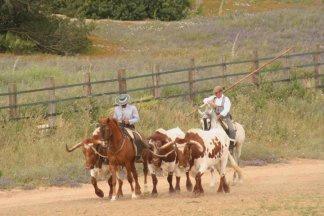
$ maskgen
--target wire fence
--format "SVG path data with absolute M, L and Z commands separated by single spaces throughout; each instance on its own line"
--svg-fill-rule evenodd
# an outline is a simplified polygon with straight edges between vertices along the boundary
M 47 107 L 47 111 L 46 116 L 53 118 L 64 111 L 64 108 L 58 112 L 56 105 L 63 102 L 82 100 L 91 101 L 97 98 L 105 96 L 114 97 L 119 94 L 124 93 L 132 93 L 138 95 L 144 94 L 151 96 L 144 99 L 133 101 L 140 102 L 178 97 L 188 97 L 191 101 L 199 94 L 210 92 L 214 82 L 216 81 L 224 86 L 240 78 L 250 74 L 253 70 L 259 68 L 260 63 L 266 61 L 273 59 L 275 57 L 267 57 L 259 58 L 255 50 L 253 56 L 250 60 L 226 62 L 224 57 L 221 63 L 206 65 L 195 65 L 195 60 L 191 58 L 190 67 L 173 70 L 160 71 L 160 65 L 154 65 L 151 72 L 143 74 L 127 77 L 126 70 L 122 69 L 117 71 L 117 78 L 97 81 L 91 81 L 90 73 L 84 73 L 83 82 L 65 85 L 56 86 L 55 81 L 53 77 L 49 77 L 47 86 L 42 88 L 18 91 L 15 83 L 8 83 L 8 93 L 0 93 L 0 100 L 4 101 L 8 98 L 8 105 L 0 106 L 0 111 L 8 110 L 7 118 L 10 120 L 15 120 L 23 118 L 19 113 L 19 108 L 28 107 L 32 107 L 41 105 Z M 293 80 L 313 80 L 313 88 L 323 89 L 322 82 L 324 75 L 320 73 L 320 68 L 324 63 L 320 58 L 324 53 L 318 44 L 315 51 L 304 53 L 296 53 L 282 56 L 277 60 L 275 64 L 253 74 L 250 84 L 258 86 L 263 75 L 269 78 L 268 82 L 279 83 L 284 83 Z M 18 103 L 18 98 L 27 97 L 35 93 L 43 93 L 42 98 L 46 99 L 25 103 Z M 97 86 L 102 85 L 112 85 L 109 91 L 100 92 L 93 90 Z M 73 88 L 78 88 L 82 94 L 65 97 L 66 92 Z M 297 60 L 293 60 L 310 55 L 313 58 L 308 62 Z M 303 69 L 302 75 L 295 74 L 294 71 Z M 49 124 L 53 126 L 55 120 L 51 119 Z M 94 103 L 88 103 L 91 110 Z M 58 94 L 59 91 L 63 91 L 58 98 Z M 236 69 L 246 68 L 241 71 Z M 231 66 L 231 73 L 228 71 Z M 141 79 L 146 79 L 143 81 L 138 81 Z

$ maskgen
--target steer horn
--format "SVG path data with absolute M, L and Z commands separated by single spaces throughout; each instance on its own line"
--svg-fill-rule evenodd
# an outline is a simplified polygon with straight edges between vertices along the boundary
M 66 150 L 67 152 L 71 152 L 83 145 L 83 143 L 81 142 L 77 144 L 70 149 L 68 147 L 66 143 Z
M 203 149 L 202 145 L 198 142 L 193 140 L 189 140 L 189 142 L 185 144 L 191 143 L 192 144 L 196 145 L 199 149 L 197 149 L 201 152 L 203 152 L 204 149 Z
M 159 148 L 160 149 L 164 149 L 174 144 L 175 142 L 176 141 L 171 141 L 167 143 Z

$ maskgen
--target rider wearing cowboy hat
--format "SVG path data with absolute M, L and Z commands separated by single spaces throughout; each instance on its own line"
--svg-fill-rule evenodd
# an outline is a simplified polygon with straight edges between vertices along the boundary
M 117 120 L 122 127 L 126 127 L 131 129 L 135 129 L 135 122 L 136 124 L 139 120 L 139 116 L 137 108 L 133 105 L 129 104 L 130 102 L 130 96 L 127 94 L 120 94 L 120 95 L 116 97 L 115 102 L 116 105 L 119 105 L 115 107 L 115 108 L 113 117 Z

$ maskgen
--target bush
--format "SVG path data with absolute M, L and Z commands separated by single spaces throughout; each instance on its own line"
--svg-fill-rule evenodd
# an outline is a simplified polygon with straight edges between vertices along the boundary
M 53 7 L 56 12 L 65 14 L 69 16 L 75 16 L 98 19 L 102 19 L 106 18 L 120 20 L 133 20 L 156 19 L 166 21 L 179 20 L 186 17 L 188 13 L 190 6 L 190 0 L 153 0 L 155 1 L 147 0 L 134 0 L 130 1 L 126 0 L 104 0 L 76 1 L 68 5 L 65 1 L 59 0 L 53 2 Z

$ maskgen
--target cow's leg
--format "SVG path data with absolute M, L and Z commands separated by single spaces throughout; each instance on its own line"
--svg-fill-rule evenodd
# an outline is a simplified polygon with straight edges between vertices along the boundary
M 95 193 L 98 197 L 103 198 L 104 196 L 104 194 L 102 190 L 98 188 L 97 183 L 97 182 L 96 178 L 95 178 L 91 176 L 91 182 L 95 190 Z
M 211 168 L 210 171 L 211 178 L 210 187 L 214 187 L 216 183 L 216 179 L 215 170 L 214 168 Z
M 190 179 L 189 172 L 188 170 L 186 173 L 186 188 L 188 192 L 191 192 L 192 190 L 192 183 Z
M 143 156 L 143 166 L 144 182 L 144 193 L 148 193 L 147 177 L 148 173 L 148 168 L 147 161 Z
M 196 180 L 196 184 L 195 184 L 193 192 L 196 194 L 200 194 L 204 193 L 204 191 L 202 187 L 201 180 L 201 176 L 204 174 L 200 172 L 199 171 L 196 175 L 195 180 Z
M 157 194 L 157 190 L 156 185 L 157 187 L 158 180 L 156 176 L 156 174 L 151 174 L 153 186 L 152 193 L 153 196 L 156 196 Z
M 91 178 L 91 182 L 94 188 L 95 192 L 97 196 L 103 198 L 104 196 L 104 194 L 102 190 L 98 188 L 97 183 L 97 179 L 96 179 L 98 174 L 98 170 L 96 169 L 91 169 L 90 172 Z
M 123 195 L 122 187 L 123 183 L 124 182 L 120 179 L 118 179 L 118 184 L 119 184 L 117 193 L 117 197 L 122 197 Z
M 180 192 L 180 176 L 181 174 L 179 168 L 175 168 L 176 183 L 175 190 L 176 192 Z
M 169 172 L 168 175 L 167 180 L 169 184 L 169 193 L 173 193 L 174 191 L 173 185 L 172 184 L 173 176 L 173 172 Z
M 220 161 L 220 176 L 221 176 L 220 180 L 220 184 L 218 190 L 218 192 L 223 192 L 228 193 L 229 191 L 229 187 L 226 181 L 225 175 L 225 171 L 228 159 L 228 154 L 226 157 L 224 154 Z
M 231 192 L 230 191 L 228 184 L 227 184 L 225 176 L 222 176 L 220 179 L 220 184 L 217 192 L 219 193 L 223 193 L 223 192 L 227 193 Z

